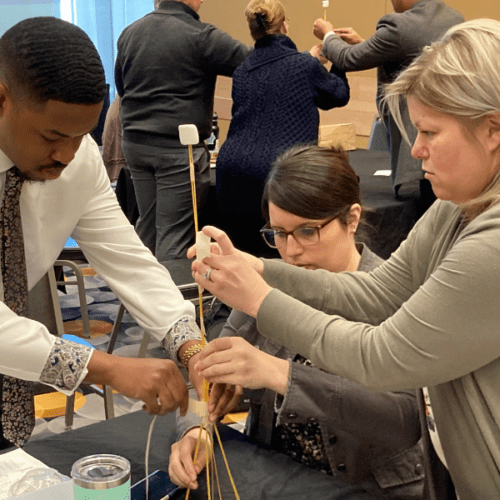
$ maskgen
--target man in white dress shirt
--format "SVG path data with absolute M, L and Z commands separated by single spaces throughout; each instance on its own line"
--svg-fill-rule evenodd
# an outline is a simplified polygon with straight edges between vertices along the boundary
M 70 235 L 77 241 L 93 268 L 104 278 L 139 324 L 159 340 L 173 360 L 119 358 L 52 336 L 42 324 L 16 315 L 1 301 L 0 306 L 0 374 L 50 385 L 69 395 L 83 382 L 108 384 L 123 394 L 143 400 L 149 413 L 162 414 L 180 407 L 183 414 L 187 408 L 187 387 L 175 361 L 183 360 L 189 366 L 200 342 L 200 333 L 195 321 L 194 306 L 183 298 L 168 273 L 143 245 L 121 210 L 113 193 L 97 145 L 88 135 L 97 124 L 106 90 L 103 67 L 95 47 L 83 31 L 70 23 L 52 17 L 39 17 L 22 21 L 6 32 L 0 40 L 0 201 L 3 197 L 6 171 L 15 165 L 25 180 L 20 200 L 29 289 L 33 287 L 54 263 Z M 200 382 L 193 373 L 192 381 L 198 388 Z

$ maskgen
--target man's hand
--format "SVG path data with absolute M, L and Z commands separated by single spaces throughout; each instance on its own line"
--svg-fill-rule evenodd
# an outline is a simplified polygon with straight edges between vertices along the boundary
M 217 420 L 233 410 L 241 398 L 244 389 L 239 385 L 214 383 L 211 388 L 210 395 L 208 403 L 209 419 L 214 424 Z
M 326 33 L 333 31 L 333 27 L 331 23 L 320 18 L 315 21 L 313 28 L 313 33 L 318 39 L 322 41 Z
M 346 28 L 340 28 L 332 30 L 343 40 L 349 44 L 353 45 L 358 44 L 364 41 L 354 29 L 350 27 Z
M 207 442 L 210 438 L 206 430 L 202 430 L 202 435 L 195 465 L 193 461 L 196 448 L 196 444 L 200 434 L 200 428 L 192 428 L 180 440 L 172 445 L 168 472 L 171 479 L 174 483 L 183 488 L 198 489 L 197 475 L 204 469 L 206 462 Z
M 210 342 L 200 353 L 200 357 L 195 367 L 206 380 L 213 383 L 240 386 L 251 389 L 268 388 L 284 395 L 287 389 L 289 366 L 288 361 L 277 358 L 261 351 L 240 337 L 221 337 Z M 208 404 L 216 404 L 216 393 Z M 210 414 L 216 412 L 217 404 L 215 409 L 209 406 Z
M 271 291 L 271 287 L 263 280 L 260 274 L 263 270 L 263 264 L 261 260 L 239 251 L 235 249 L 226 233 L 214 227 L 208 226 L 203 229 L 204 233 L 214 239 L 220 248 L 221 254 L 217 255 L 212 254 L 208 257 L 204 258 L 202 262 L 194 261 L 192 265 L 194 279 L 200 285 L 231 307 L 242 311 L 255 317 L 262 302 L 267 294 Z M 209 267 L 210 271 L 209 280 L 205 277 Z
M 145 403 L 144 408 L 150 414 L 164 415 L 179 408 L 182 416 L 186 414 L 188 403 L 188 393 L 186 384 L 176 364 L 171 360 L 150 358 L 144 359 L 119 357 L 94 350 L 88 364 L 88 373 L 84 382 L 109 385 L 125 396 L 141 400 Z

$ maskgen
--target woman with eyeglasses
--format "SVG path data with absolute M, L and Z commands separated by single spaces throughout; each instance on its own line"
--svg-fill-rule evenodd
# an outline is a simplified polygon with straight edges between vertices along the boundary
M 414 392 L 374 393 L 359 385 L 313 367 L 309 360 L 261 336 L 254 319 L 234 309 L 220 335 L 232 343 L 228 353 L 231 361 L 226 375 L 217 380 L 229 386 L 234 385 L 236 393 L 232 400 L 220 402 L 226 412 L 241 394 L 240 386 L 246 387 L 245 396 L 250 399 L 250 409 L 245 432 L 251 437 L 313 468 L 359 486 L 363 490 L 394 499 L 421 499 L 423 489 L 423 475 L 418 411 Z M 358 180 L 344 151 L 313 146 L 298 146 L 290 149 L 275 161 L 265 186 L 262 209 L 269 222 L 261 231 L 265 243 L 278 250 L 285 263 L 310 269 L 325 269 L 331 272 L 372 270 L 382 262 L 366 245 L 356 242 L 356 233 L 362 213 Z M 171 478 L 181 486 L 197 487 L 196 478 L 206 462 L 204 454 L 198 456 L 196 464 L 191 464 L 200 428 L 189 417 L 178 420 L 181 439 L 172 449 L 169 471 Z

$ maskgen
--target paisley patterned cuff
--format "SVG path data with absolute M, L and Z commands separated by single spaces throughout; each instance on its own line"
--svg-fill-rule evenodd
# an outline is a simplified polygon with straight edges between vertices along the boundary
M 181 346 L 188 341 L 193 340 L 201 340 L 201 332 L 195 320 L 186 316 L 178 320 L 161 342 L 161 347 L 165 350 L 172 360 L 178 362 L 177 353 Z
M 39 379 L 41 383 L 52 386 L 65 393 L 74 391 L 81 382 L 87 372 L 87 365 L 93 350 L 93 348 L 58 338 L 57 338 Z

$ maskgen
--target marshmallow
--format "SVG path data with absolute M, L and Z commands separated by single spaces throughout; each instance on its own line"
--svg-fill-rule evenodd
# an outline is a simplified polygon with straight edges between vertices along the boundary
M 197 127 L 193 124 L 178 125 L 180 141 L 182 145 L 195 145 L 199 143 L 199 136 Z
M 201 230 L 196 233 L 196 261 L 202 261 L 206 257 L 210 257 L 210 250 L 211 238 L 203 233 Z
M 322 3 L 322 7 L 324 8 L 328 8 L 329 6 L 329 0 L 323 0 Z

